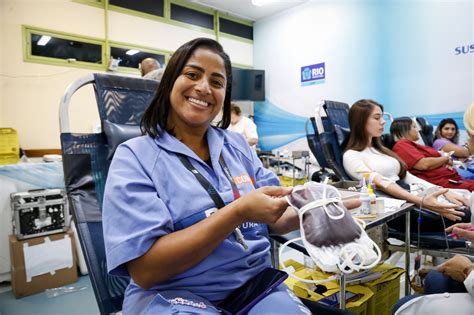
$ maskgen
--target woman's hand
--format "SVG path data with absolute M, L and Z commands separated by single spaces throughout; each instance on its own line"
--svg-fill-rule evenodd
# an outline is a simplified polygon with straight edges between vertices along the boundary
M 464 273 L 464 269 L 471 264 L 471 261 L 466 257 L 459 255 L 457 255 L 442 264 L 437 267 L 437 270 L 447 275 L 453 279 L 457 281 L 462 282 L 465 280 L 466 276 Z
M 448 160 L 446 164 L 446 166 L 448 169 L 452 169 L 453 168 L 453 164 L 454 164 L 453 160 L 450 155 L 449 157 L 448 155 Z
M 467 239 L 472 242 L 474 242 L 474 231 L 472 230 L 467 230 L 473 228 L 473 227 L 471 223 L 458 223 L 451 226 L 446 229 L 446 232 L 456 234 L 452 237 L 455 239 L 463 238 Z
M 238 211 L 241 218 L 242 218 L 242 222 L 252 222 L 270 224 L 275 223 L 282 215 L 288 207 L 288 202 L 284 197 L 292 192 L 292 187 L 286 187 L 268 186 L 266 187 L 262 187 L 251 192 L 242 197 L 237 200 Z
M 301 226 L 298 225 L 300 224 L 299 219 L 297 212 L 292 207 L 288 207 L 284 213 L 280 217 L 277 221 L 272 224 L 268 224 L 269 232 L 273 234 L 285 234 L 297 229 Z M 359 199 L 351 199 L 343 201 L 344 206 L 348 209 L 356 208 L 360 206 L 361 203 Z
M 465 196 L 452 192 L 448 191 L 448 192 L 444 194 L 444 195 L 448 201 L 454 204 L 456 204 L 460 207 L 464 205 L 464 206 L 469 207 L 470 205 L 468 198 L 465 197 Z
M 440 202 L 436 199 L 440 196 L 447 193 L 449 189 L 440 189 L 434 192 L 427 195 L 423 198 L 422 206 L 434 211 L 447 218 L 454 221 L 459 221 L 465 215 L 464 212 L 454 210 L 459 206 L 457 204 Z
M 348 199 L 343 201 L 344 206 L 349 210 L 354 209 L 361 206 L 361 202 L 360 199 L 356 199 L 355 198 L 351 199 Z

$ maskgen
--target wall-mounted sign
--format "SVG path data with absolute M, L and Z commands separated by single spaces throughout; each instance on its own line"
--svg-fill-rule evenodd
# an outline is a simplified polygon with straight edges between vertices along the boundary
M 316 84 L 320 84 L 325 82 L 325 64 L 324 62 L 322 63 L 306 66 L 301 67 L 301 85 L 304 86 Z
M 466 54 L 470 53 L 474 53 L 474 44 L 469 44 L 471 45 L 460 46 L 455 48 L 455 55 Z

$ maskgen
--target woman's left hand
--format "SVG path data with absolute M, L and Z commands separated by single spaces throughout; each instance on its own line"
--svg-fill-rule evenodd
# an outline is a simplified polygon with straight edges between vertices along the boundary
M 465 216 L 465 212 L 454 210 L 459 207 L 457 204 L 442 202 L 438 201 L 438 197 L 447 193 L 449 189 L 443 188 L 436 191 L 427 194 L 422 200 L 422 205 L 428 209 L 438 212 L 441 215 L 451 220 L 455 221 L 459 221 Z
M 444 195 L 448 201 L 461 207 L 461 206 L 465 205 L 463 206 L 469 207 L 469 201 L 465 196 L 452 192 L 448 191 L 448 192 L 444 194 Z

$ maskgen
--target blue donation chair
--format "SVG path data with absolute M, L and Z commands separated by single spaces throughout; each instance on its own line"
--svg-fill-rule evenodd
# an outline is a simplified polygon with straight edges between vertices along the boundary
M 77 227 L 78 236 L 84 253 L 94 291 L 101 314 L 109 314 L 121 311 L 124 292 L 130 278 L 112 276 L 108 275 L 102 227 L 102 204 L 104 187 L 111 158 L 117 145 L 130 138 L 141 134 L 139 127 L 142 114 L 147 107 L 157 88 L 158 82 L 144 79 L 102 74 L 94 74 L 82 78 L 72 83 L 67 89 L 61 100 L 60 109 L 60 124 L 64 174 L 67 193 L 72 211 Z M 94 85 L 99 115 L 101 122 L 102 132 L 97 134 L 84 134 L 72 133 L 70 129 L 68 110 L 72 95 L 79 89 L 88 84 Z
M 342 143 L 345 139 L 349 129 L 348 117 L 349 107 L 347 104 L 333 101 L 323 101 L 316 106 L 315 113 L 315 117 L 310 118 L 314 131 L 313 135 L 307 136 L 309 144 L 311 140 L 310 148 L 321 167 L 331 169 L 337 176 L 341 180 L 349 180 L 351 179 L 344 170 L 342 162 Z M 323 115 L 320 114 L 323 110 Z
M 323 182 L 326 177 L 330 179 L 334 182 L 339 181 L 340 177 L 333 171 L 331 164 L 327 162 L 321 144 L 319 132 L 317 127 L 315 117 L 310 117 L 305 123 L 305 129 L 308 146 L 315 157 L 321 169 L 311 175 L 311 180 L 318 182 Z M 323 124 L 329 123 L 328 119 L 323 119 Z M 329 128 L 329 126 L 325 124 L 325 128 Z M 311 126 L 312 128 L 308 127 Z

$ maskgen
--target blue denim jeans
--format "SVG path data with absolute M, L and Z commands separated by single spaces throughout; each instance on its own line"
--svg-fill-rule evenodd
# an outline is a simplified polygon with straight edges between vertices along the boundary
M 425 281 L 425 294 L 432 294 L 448 292 L 451 293 L 463 293 L 467 292 L 467 291 L 463 283 L 454 280 L 448 276 L 440 272 L 436 271 L 432 271 L 427 274 Z

